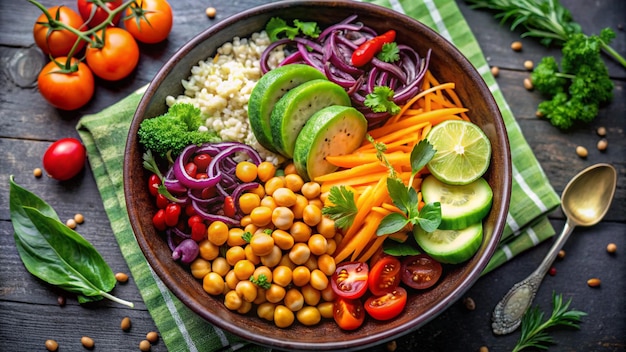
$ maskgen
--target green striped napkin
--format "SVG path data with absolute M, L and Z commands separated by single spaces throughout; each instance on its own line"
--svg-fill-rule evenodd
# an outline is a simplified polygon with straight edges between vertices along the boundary
M 212 326 L 183 305 L 165 286 L 147 263 L 136 241 L 127 216 L 123 192 L 122 168 L 125 142 L 133 113 L 143 93 L 138 91 L 99 113 L 85 116 L 78 122 L 77 129 L 87 149 L 91 167 L 115 236 L 145 303 L 157 326 L 169 351 L 191 351 L 266 350 Z M 510 209 L 502 241 L 496 253 L 483 274 L 496 268 L 523 251 L 554 235 L 554 231 L 546 215 L 559 205 L 559 199 L 533 154 L 507 104 L 471 31 L 454 1 L 444 0 L 382 0 L 373 2 L 411 16 L 432 28 L 449 40 L 464 53 L 477 68 L 490 88 L 501 110 L 508 132 L 513 162 L 513 183 Z

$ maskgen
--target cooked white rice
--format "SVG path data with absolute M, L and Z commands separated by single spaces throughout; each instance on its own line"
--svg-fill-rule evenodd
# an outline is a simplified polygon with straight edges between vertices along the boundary
M 205 124 L 207 130 L 213 130 L 225 141 L 237 141 L 253 146 L 267 160 L 276 163 L 281 162 L 280 157 L 262 147 L 257 141 L 249 125 L 247 109 L 248 101 L 253 88 L 261 76 L 260 61 L 261 54 L 270 43 L 266 32 L 255 33 L 249 38 L 234 37 L 232 42 L 226 43 L 219 48 L 216 55 L 200 62 L 192 68 L 190 77 L 182 82 L 185 92 L 177 97 L 171 96 L 166 97 L 166 105 L 171 106 L 177 102 L 189 102 L 198 107 L 207 118 Z M 272 54 L 269 61 L 270 67 L 275 67 L 284 57 L 283 50 L 275 50 Z

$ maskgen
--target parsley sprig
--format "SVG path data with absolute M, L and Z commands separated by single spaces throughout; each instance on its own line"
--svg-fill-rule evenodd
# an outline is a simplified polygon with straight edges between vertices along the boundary
M 376 86 L 371 93 L 367 94 L 367 95 L 364 101 L 365 106 L 369 107 L 372 111 L 378 113 L 383 112 L 387 112 L 394 115 L 400 112 L 401 108 L 393 101 L 394 91 L 390 87 L 386 86 Z
M 561 295 L 557 295 L 553 292 L 553 310 L 551 316 L 545 321 L 543 321 L 544 313 L 537 307 L 528 310 L 522 319 L 521 328 L 521 335 L 516 345 L 512 351 L 517 352 L 527 348 L 547 349 L 549 344 L 553 344 L 554 342 L 551 336 L 547 334 L 547 329 L 556 326 L 566 326 L 578 329 L 582 317 L 588 315 L 584 312 L 576 310 L 568 310 L 571 302 L 571 299 L 564 303 Z
M 350 227 L 353 222 L 358 210 L 354 198 L 354 193 L 345 186 L 335 186 L 331 187 L 328 198 L 328 201 L 332 204 L 324 207 L 323 206 L 322 213 L 335 221 L 335 225 L 339 228 L 345 230 Z

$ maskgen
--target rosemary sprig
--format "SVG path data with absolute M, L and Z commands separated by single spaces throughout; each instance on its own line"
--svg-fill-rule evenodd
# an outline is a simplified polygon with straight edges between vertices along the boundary
M 554 343 L 552 337 L 548 334 L 547 329 L 556 326 L 567 326 L 579 329 L 579 324 L 582 317 L 588 315 L 584 312 L 576 310 L 568 310 L 571 302 L 571 299 L 564 303 L 561 295 L 557 295 L 553 292 L 553 310 L 551 315 L 547 321 L 543 322 L 544 314 L 537 306 L 528 310 L 522 319 L 521 328 L 521 335 L 516 345 L 512 351 L 517 352 L 527 348 L 548 349 L 548 345 Z

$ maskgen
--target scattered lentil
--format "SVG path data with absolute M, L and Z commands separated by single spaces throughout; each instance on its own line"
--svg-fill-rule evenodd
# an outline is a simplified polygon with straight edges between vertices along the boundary
M 150 331 L 152 332 L 148 332 L 146 336 L 146 340 L 153 344 L 157 342 L 159 337 L 158 338 L 158 333 L 154 331 Z
M 617 249 L 617 245 L 614 243 L 609 243 L 606 249 L 608 253 L 612 254 L 616 253 Z
M 43 172 L 41 168 L 35 168 L 33 171 L 33 175 L 38 178 L 42 176 L 43 174 Z
M 66 226 L 70 228 L 71 229 L 75 229 L 77 226 L 77 224 L 75 220 L 73 219 L 68 219 L 66 222 Z
M 392 352 L 396 351 L 397 347 L 397 343 L 394 339 L 386 344 L 386 350 L 390 352 Z
M 476 307 L 475 301 L 470 297 L 467 297 L 463 299 L 463 302 L 467 310 L 473 311 Z
M 131 327 L 131 321 L 129 317 L 125 317 L 121 320 L 120 327 L 123 331 L 129 331 Z
M 558 260 L 559 259 L 563 259 L 565 257 L 566 253 L 564 250 L 560 250 L 557 255 Z
M 74 215 L 74 221 L 78 224 L 82 224 L 84 221 L 84 216 L 82 214 L 78 213 Z
M 555 276 L 557 272 L 556 268 L 552 267 L 551 267 L 548 272 L 550 276 Z
M 523 63 L 525 69 L 530 71 L 533 70 L 534 66 L 534 64 L 532 60 L 528 60 L 524 61 L 524 65 Z
M 93 349 L 95 345 L 94 340 L 91 338 L 87 336 L 83 336 L 82 338 L 81 336 L 81 343 L 85 348 L 89 349 Z
M 604 138 L 603 138 L 599 140 L 597 144 L 597 149 L 600 151 L 604 151 L 607 149 L 608 145 L 608 141 Z
M 207 16 L 208 17 L 212 19 L 215 18 L 216 14 L 217 13 L 216 8 L 212 7 L 207 7 L 205 11 L 205 12 Z
M 585 147 L 581 146 L 577 146 L 576 149 L 576 153 L 579 157 L 584 158 L 586 158 L 588 155 L 588 151 Z
M 542 112 L 538 110 L 535 112 L 535 116 L 538 118 L 543 118 L 544 116 Z
M 523 82 L 524 88 L 530 91 L 531 89 L 532 91 L 534 87 L 530 78 L 525 78 Z
M 489 351 L 488 347 L 484 346 L 482 346 L 479 348 L 479 352 L 489 352 Z
M 142 340 L 139 344 L 139 350 L 145 352 L 150 351 L 151 347 L 151 345 L 149 341 L 147 340 Z
M 56 341 L 52 339 L 49 339 L 45 341 L 45 346 L 47 350 L 52 352 L 57 351 L 59 346 L 57 342 Z
M 66 297 L 61 295 L 57 297 L 57 304 L 62 307 L 65 306 L 66 302 Z
M 606 136 L 606 134 L 607 132 L 605 127 L 601 126 L 602 127 L 598 127 L 596 132 L 597 132 L 598 135 L 602 137 Z
M 599 287 L 601 283 L 601 280 L 598 278 L 592 278 L 588 280 L 587 283 L 589 287 Z
M 513 41 L 511 45 L 511 49 L 518 52 L 522 50 L 522 43 L 519 41 Z
M 497 66 L 492 66 L 491 68 L 491 72 L 494 77 L 497 77 L 499 74 L 499 67 Z
M 119 272 L 115 274 L 115 278 L 118 282 L 122 283 L 126 283 L 128 281 L 129 277 L 127 274 L 120 272 Z

